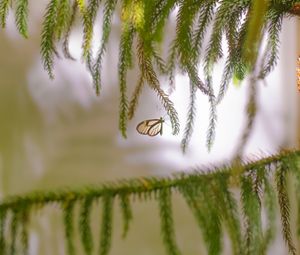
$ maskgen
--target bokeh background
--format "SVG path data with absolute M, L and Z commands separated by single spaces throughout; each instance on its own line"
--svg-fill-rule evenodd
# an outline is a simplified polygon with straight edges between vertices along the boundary
M 70 51 L 77 61 L 58 59 L 55 63 L 55 80 L 51 81 L 42 67 L 39 48 L 42 17 L 47 1 L 31 1 L 29 27 L 30 37 L 26 40 L 19 35 L 14 24 L 14 15 L 10 12 L 7 29 L 0 31 L 0 194 L 2 198 L 15 194 L 22 194 L 35 190 L 53 190 L 65 187 L 78 187 L 126 178 L 154 175 L 163 175 L 178 171 L 190 171 L 196 167 L 216 165 L 230 161 L 235 153 L 245 122 L 245 107 L 247 95 L 247 81 L 239 86 L 231 85 L 225 99 L 218 108 L 218 120 L 215 145 L 209 154 L 205 146 L 209 107 L 206 97 L 198 93 L 198 109 L 194 132 L 187 154 L 183 155 L 180 149 L 181 134 L 175 137 L 171 135 L 170 127 L 166 121 L 163 136 L 152 138 L 141 136 L 134 130 L 137 123 L 145 119 L 164 116 L 163 108 L 151 90 L 145 89 L 135 118 L 129 123 L 127 140 L 122 138 L 118 130 L 118 82 L 117 67 L 120 24 L 118 16 L 114 17 L 112 34 L 104 63 L 103 78 L 104 86 L 100 97 L 95 96 L 91 79 L 81 59 L 81 48 L 82 28 L 77 20 L 78 27 L 73 30 L 70 42 Z M 299 93 L 297 92 L 295 72 L 299 41 L 299 27 L 296 19 L 286 19 L 283 28 L 279 64 L 266 81 L 259 84 L 259 107 L 254 128 L 245 151 L 245 158 L 254 159 L 276 152 L 284 147 L 296 147 L 299 140 Z M 133 203 L 134 218 L 127 239 L 121 240 L 121 219 L 116 209 L 115 216 L 113 242 L 111 254 L 115 255 L 124 254 L 165 254 L 161 239 L 157 204 L 153 202 L 141 203 L 137 201 Z M 39 213 L 31 216 L 30 255 L 64 254 L 62 219 L 57 208 L 49 207 Z M 179 197 L 174 197 L 174 206 L 177 241 L 185 254 L 205 254 L 205 249 L 201 244 L 201 234 L 183 200 Z M 179 113 L 183 132 L 189 98 L 187 77 L 179 74 L 176 77 L 176 90 L 170 95 Z M 276 244 L 270 249 L 270 254 L 287 254 L 278 235 Z M 93 213 L 92 222 L 96 237 L 100 226 L 97 207 Z M 101 34 L 101 18 L 99 15 L 95 33 L 95 51 Z M 136 70 L 132 70 L 127 78 L 132 91 L 136 80 Z M 171 17 L 166 35 L 173 34 L 175 17 Z M 214 80 L 218 81 L 222 71 L 221 66 L 215 70 Z M 83 254 L 82 249 L 78 244 L 78 254 Z M 230 254 L 229 248 L 225 245 L 226 254 Z

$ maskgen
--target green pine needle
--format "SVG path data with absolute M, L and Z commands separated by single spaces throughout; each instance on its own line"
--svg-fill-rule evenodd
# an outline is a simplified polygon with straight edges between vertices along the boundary
M 81 241 L 86 255 L 91 255 L 93 250 L 93 239 L 92 232 L 90 224 L 90 216 L 92 208 L 93 201 L 93 197 L 89 197 L 85 198 L 81 205 L 80 219 L 79 226 Z
M 290 254 L 295 255 L 297 254 L 296 249 L 293 243 L 292 238 L 290 223 L 290 210 L 289 199 L 287 189 L 287 167 L 284 163 L 279 163 L 277 167 L 276 177 L 278 201 L 281 215 L 282 231 L 283 236 L 286 243 L 288 247 Z
M 7 210 L 3 209 L 1 210 L 0 211 L 0 247 L 1 247 L 0 251 L 0 255 L 5 255 L 6 253 L 6 245 L 5 234 L 6 228 L 5 230 L 7 218 Z
M 19 212 L 15 210 L 16 211 L 12 211 L 12 215 L 10 227 L 11 240 L 10 249 L 10 255 L 14 255 L 17 254 L 16 244 L 17 240 L 17 236 L 19 223 Z
M 120 197 L 120 204 L 123 220 L 123 231 L 122 236 L 124 239 L 127 235 L 129 229 L 129 225 L 133 217 L 132 212 L 131 206 L 130 203 L 129 196 L 125 194 L 121 194 Z
M 62 50 L 65 58 L 73 60 L 75 60 L 75 58 L 71 56 L 69 49 L 69 41 L 71 30 L 71 29 L 73 26 L 78 8 L 77 8 L 78 6 L 76 1 L 74 1 L 73 5 L 70 11 L 71 12 L 70 17 L 68 20 L 67 24 L 64 26 L 66 26 L 66 30 L 63 36 L 63 43 Z
M 171 193 L 169 189 L 165 189 L 160 191 L 159 196 L 160 220 L 161 218 L 161 231 L 163 240 L 166 250 L 169 255 L 179 255 L 181 254 L 177 246 L 176 242 L 174 226 L 172 211 Z
M 263 240 L 261 247 L 260 255 L 261 254 L 266 254 L 270 245 L 274 239 L 275 238 L 276 230 L 276 195 L 274 189 L 271 184 L 269 178 L 271 177 L 268 178 L 265 176 L 263 181 L 264 185 L 264 204 L 266 209 L 267 223 L 266 230 L 264 231 Z
M 74 243 L 73 238 L 74 240 L 74 209 L 75 201 L 73 200 L 69 200 L 64 203 L 62 207 L 63 211 L 63 221 L 65 229 L 66 249 L 66 254 L 71 255 L 75 255 L 75 250 Z
M 27 23 L 28 15 L 28 0 L 20 0 L 16 2 L 18 3 L 17 4 L 15 18 L 15 22 L 19 32 L 24 38 L 28 38 L 28 27 Z
M 190 101 L 188 114 L 188 118 L 185 129 L 184 134 L 184 136 L 181 142 L 181 146 L 183 153 L 185 153 L 192 135 L 194 123 L 194 121 L 196 113 L 196 86 L 192 84 L 190 84 Z
M 68 25 L 70 24 L 71 14 L 72 16 L 70 1 L 68 0 L 60 0 L 59 4 L 58 5 L 58 11 L 56 24 L 55 33 L 55 37 L 59 40 L 60 40 L 64 32 L 69 29 Z
M 127 92 L 127 83 L 126 78 L 128 69 L 132 66 L 132 57 L 131 53 L 134 35 L 135 33 L 134 27 L 130 24 L 124 24 L 122 31 L 121 39 L 120 43 L 119 62 L 119 75 L 120 97 L 120 101 L 119 124 L 119 128 L 123 137 L 125 138 L 127 137 L 126 133 L 127 129 L 128 103 L 126 92 Z
M 259 196 L 256 193 L 254 189 L 254 185 L 250 171 L 247 176 L 243 176 L 241 180 L 241 198 L 243 209 L 244 220 L 245 234 L 244 241 L 245 239 L 245 255 L 253 255 L 258 254 L 261 248 L 262 239 L 261 218 L 261 204 Z
M 44 20 L 42 27 L 41 53 L 45 70 L 47 71 L 50 78 L 52 79 L 54 78 L 53 71 L 53 55 L 55 52 L 54 40 L 54 36 L 56 24 L 57 14 L 58 0 L 51 0 L 48 5 L 47 8 Z
M 106 50 L 106 45 L 107 45 L 111 29 L 111 23 L 115 8 L 116 8 L 117 0 L 106 0 L 104 8 L 103 20 L 102 31 L 102 37 L 101 44 L 100 48 L 98 52 L 96 61 L 93 67 L 95 77 L 94 82 L 94 86 L 96 90 L 96 93 L 98 94 L 100 93 L 101 85 L 101 74 L 100 74 L 102 67 L 103 56 Z
M 12 0 L 0 0 L 0 26 L 1 24 L 2 28 L 5 28 L 6 25 L 6 21 L 9 9 L 10 1 Z
M 102 221 L 100 237 L 100 255 L 107 255 L 109 252 L 111 245 L 112 231 L 112 227 L 113 207 L 113 197 L 109 195 L 103 197 L 103 204 L 102 217 Z

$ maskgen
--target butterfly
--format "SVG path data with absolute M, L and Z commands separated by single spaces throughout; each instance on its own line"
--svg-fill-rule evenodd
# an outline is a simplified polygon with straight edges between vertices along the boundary
M 151 119 L 145 120 L 141 122 L 137 125 L 136 129 L 138 132 L 139 133 L 143 135 L 154 136 L 158 135 L 158 134 L 162 135 L 162 132 L 164 120 L 161 116 L 159 119 Z

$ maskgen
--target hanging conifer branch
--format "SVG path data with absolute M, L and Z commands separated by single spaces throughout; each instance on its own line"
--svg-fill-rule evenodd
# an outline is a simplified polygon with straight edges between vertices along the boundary
M 3 29 L 6 25 L 6 21 L 9 9 L 10 1 L 12 0 L 4 0 L 0 1 L 0 23 Z
M 81 236 L 81 241 L 84 249 L 87 255 L 91 255 L 93 251 L 94 244 L 93 243 L 93 237 L 91 228 L 90 224 L 90 217 L 92 206 L 92 205 L 94 201 L 93 197 L 87 197 L 82 201 L 81 206 L 79 228 Z
M 278 196 L 278 200 L 281 216 L 282 227 L 282 231 L 284 239 L 287 244 L 290 254 L 295 255 L 297 254 L 296 249 L 293 243 L 292 239 L 290 223 L 290 209 L 289 200 L 287 192 L 286 176 L 287 174 L 287 167 L 284 162 L 282 162 L 277 164 L 278 168 L 276 173 L 276 177 Z
M 123 230 L 122 237 L 125 238 L 128 232 L 129 228 L 130 221 L 131 221 L 133 217 L 130 203 L 129 196 L 126 194 L 122 194 L 124 195 L 120 195 L 120 206 L 122 214 L 123 220 Z
M 47 8 L 43 25 L 42 35 L 41 48 L 41 53 L 43 60 L 44 67 L 48 73 L 49 77 L 52 79 L 54 78 L 53 71 L 53 61 L 54 56 L 53 55 L 55 52 L 54 39 L 55 27 L 57 16 L 57 12 L 58 0 L 51 0 Z
M 190 141 L 193 129 L 195 116 L 196 114 L 196 86 L 195 86 L 192 84 L 190 84 L 190 101 L 188 115 L 187 123 L 185 128 L 184 135 L 184 136 L 181 142 L 181 145 L 183 153 L 185 153 L 189 142 Z
M 233 77 L 238 80 L 243 81 L 252 69 L 257 69 L 259 79 L 264 79 L 276 65 L 279 45 L 279 34 L 281 30 L 283 17 L 294 15 L 298 15 L 299 2 L 295 0 L 280 1 L 242 0 L 223 1 L 217 0 L 157 0 L 153 1 L 141 0 L 92 0 L 88 1 L 80 0 L 49 0 L 44 17 L 42 32 L 41 51 L 44 68 L 53 79 L 54 58 L 58 56 L 55 46 L 59 41 L 63 40 L 62 48 L 65 57 L 73 59 L 68 50 L 69 39 L 77 8 L 83 27 L 83 58 L 93 79 L 96 94 L 99 94 L 102 85 L 101 78 L 102 65 L 112 26 L 112 18 L 117 12 L 117 5 L 121 5 L 122 12 L 121 17 L 122 32 L 119 47 L 119 63 L 118 68 L 120 87 L 120 104 L 119 127 L 123 137 L 126 137 L 127 121 L 133 117 L 144 80 L 140 79 L 129 107 L 127 99 L 127 89 L 126 78 L 128 70 L 133 67 L 131 58 L 134 54 L 133 43 L 136 33 L 143 39 L 142 50 L 150 59 L 151 65 L 158 67 L 151 72 L 156 78 L 167 73 L 170 78 L 170 88 L 174 90 L 174 77 L 176 69 L 187 74 L 191 83 L 198 87 L 200 91 L 209 97 L 210 109 L 210 122 L 207 137 L 207 147 L 211 148 L 215 134 L 216 115 L 216 107 L 223 99 Z M 27 20 L 28 16 L 28 0 L 0 0 L 0 23 L 4 28 L 10 7 L 15 8 L 15 22 L 19 32 L 26 38 L 28 34 Z M 163 35 L 166 22 L 174 11 L 177 15 L 175 37 L 170 47 L 167 65 L 157 49 L 165 39 Z M 211 76 L 215 65 L 224 54 L 224 50 L 221 42 L 222 38 L 226 39 L 228 51 L 222 77 L 217 96 L 214 96 Z M 93 42 L 93 34 L 96 17 L 102 4 L 104 6 L 103 10 L 102 38 L 100 42 Z M 264 49 L 264 54 L 262 63 L 256 62 L 257 50 L 261 44 L 262 31 L 267 31 L 267 45 Z M 92 52 L 93 43 L 99 44 L 96 59 L 93 59 Z M 199 75 L 198 66 L 203 60 L 205 77 Z M 202 52 L 204 38 L 209 38 L 204 54 Z M 166 101 L 161 93 L 157 93 L 166 106 Z M 173 134 L 175 125 L 175 121 L 173 117 Z M 147 76 L 145 72 L 138 77 Z M 208 26 L 214 28 L 209 32 Z M 249 67 L 249 63 L 256 66 Z
M 75 58 L 71 56 L 70 52 L 69 51 L 69 40 L 72 26 L 73 26 L 75 19 L 77 11 L 77 4 L 75 0 L 73 3 L 72 9 L 69 11 L 71 12 L 69 18 L 67 22 L 66 20 L 66 28 L 63 37 L 63 43 L 62 50 L 65 58 L 73 60 L 75 60 Z
M 161 226 L 162 236 L 167 252 L 167 254 L 172 255 L 180 255 L 181 253 L 178 248 L 176 244 L 174 226 L 172 211 L 171 195 L 169 194 L 171 193 L 169 189 L 164 189 L 159 192 L 159 206 L 160 210 Z
M 65 229 L 65 233 L 66 247 L 67 254 L 71 255 L 75 255 L 74 240 L 73 242 L 74 236 L 74 227 L 73 229 L 74 221 L 74 209 L 75 201 L 73 200 L 68 200 L 62 205 L 63 215 L 63 221 Z
M 29 37 L 28 36 L 27 17 L 28 19 L 28 0 L 21 0 L 17 2 L 17 4 L 15 18 L 16 25 L 20 34 L 25 38 Z

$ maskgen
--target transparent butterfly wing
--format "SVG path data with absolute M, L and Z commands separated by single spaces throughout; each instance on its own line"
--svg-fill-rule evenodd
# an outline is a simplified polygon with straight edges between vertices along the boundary
M 139 133 L 143 135 L 156 136 L 157 134 L 162 132 L 162 127 L 163 119 L 161 118 L 159 119 L 151 119 L 143 121 L 142 122 L 138 124 L 136 128 Z
M 154 125 L 148 130 L 147 134 L 150 136 L 155 136 L 160 133 L 161 133 L 162 129 L 162 122 L 158 122 L 158 123 Z

